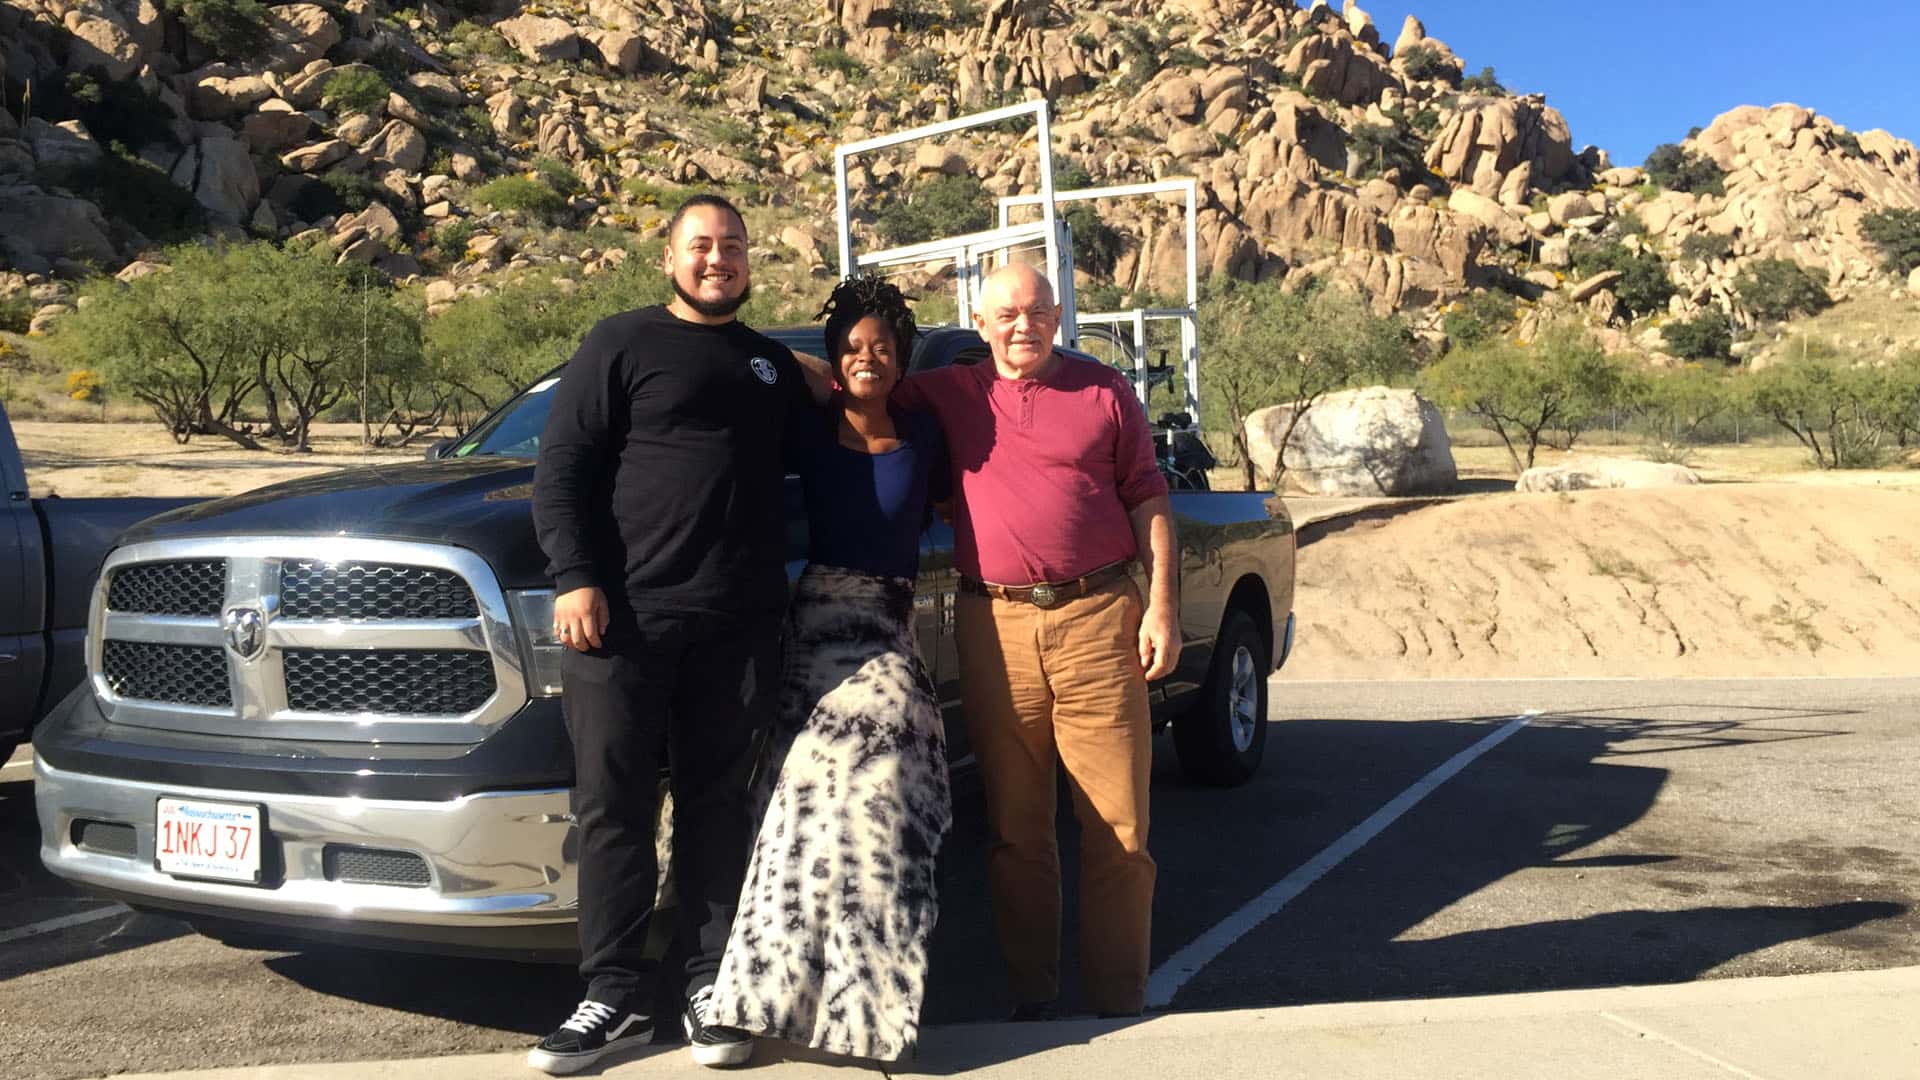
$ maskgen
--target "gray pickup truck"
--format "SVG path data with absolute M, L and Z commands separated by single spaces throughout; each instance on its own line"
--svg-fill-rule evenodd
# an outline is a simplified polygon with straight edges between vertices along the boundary
M 559 370 L 523 391 L 460 440 L 434 447 L 427 462 L 344 471 L 187 507 L 138 526 L 111 552 L 91 597 L 84 684 L 66 697 L 34 737 L 42 859 L 50 871 L 97 894 L 177 913 L 217 937 L 299 936 L 542 960 L 573 953 L 576 857 L 567 802 L 573 764 L 558 705 L 560 644 L 550 635 L 553 592 L 529 514 L 534 459 Z M 1183 770 L 1202 784 L 1240 784 L 1259 767 L 1267 741 L 1268 680 L 1291 646 L 1294 534 L 1283 503 L 1265 494 L 1175 491 L 1185 648 L 1180 669 L 1151 689 L 1156 723 L 1170 726 Z M 916 606 L 921 645 L 949 713 L 950 753 L 966 761 L 951 620 L 957 583 L 950 530 L 937 522 L 925 535 Z M 986 351 L 971 331 L 946 331 L 922 342 L 912 366 L 980 362 Z M 807 542 L 797 481 L 789 482 L 788 543 L 795 573 Z M 818 327 L 774 335 L 802 351 L 821 352 Z
M 0 761 L 4 761 L 18 744 L 28 739 L 37 720 L 85 677 L 83 642 L 94 579 L 109 548 L 121 531 L 139 520 L 176 507 L 189 500 L 146 498 L 33 499 L 30 495 L 24 463 L 4 407 L 0 406 L 0 555 Z

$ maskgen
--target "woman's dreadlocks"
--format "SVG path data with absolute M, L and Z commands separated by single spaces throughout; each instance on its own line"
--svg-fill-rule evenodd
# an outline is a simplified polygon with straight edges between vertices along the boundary
M 887 324 L 893 334 L 897 360 L 904 372 L 918 336 L 918 329 L 909 305 L 911 299 L 896 286 L 882 278 L 870 276 L 848 278 L 837 284 L 816 317 L 826 316 L 825 337 L 829 362 L 837 366 L 838 358 L 846 349 L 848 336 L 855 325 L 867 316 L 877 316 Z

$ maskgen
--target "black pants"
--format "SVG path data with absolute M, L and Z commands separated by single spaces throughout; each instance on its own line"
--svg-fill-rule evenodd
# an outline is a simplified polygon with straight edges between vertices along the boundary
M 666 765 L 674 798 L 672 869 L 679 910 L 679 951 L 686 956 L 687 994 L 712 983 L 726 944 L 754 834 L 748 792 L 760 733 L 770 715 L 780 664 L 779 614 L 740 616 L 642 613 L 634 623 L 621 618 L 601 649 L 587 654 L 569 651 L 563 662 L 563 706 L 577 769 L 571 802 L 579 834 L 579 901 L 580 971 L 592 1000 L 650 1011 L 655 995 L 653 962 L 645 953 L 659 870 L 655 850 L 659 772 Z

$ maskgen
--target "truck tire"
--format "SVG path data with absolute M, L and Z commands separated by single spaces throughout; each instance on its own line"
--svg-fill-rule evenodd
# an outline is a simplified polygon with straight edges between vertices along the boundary
M 1262 761 L 1267 735 L 1268 684 L 1262 656 L 1267 648 L 1252 617 L 1242 610 L 1230 609 L 1226 616 L 1214 648 L 1209 675 L 1196 703 L 1173 721 L 1174 743 L 1182 770 L 1191 781 L 1210 786 L 1237 786 L 1251 779 Z

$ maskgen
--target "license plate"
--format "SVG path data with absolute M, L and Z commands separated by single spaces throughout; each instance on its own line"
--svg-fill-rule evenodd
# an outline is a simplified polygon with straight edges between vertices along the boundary
M 157 803 L 155 840 L 156 866 L 162 872 L 177 876 L 257 883 L 261 880 L 262 808 L 254 804 L 231 804 L 161 797 Z

